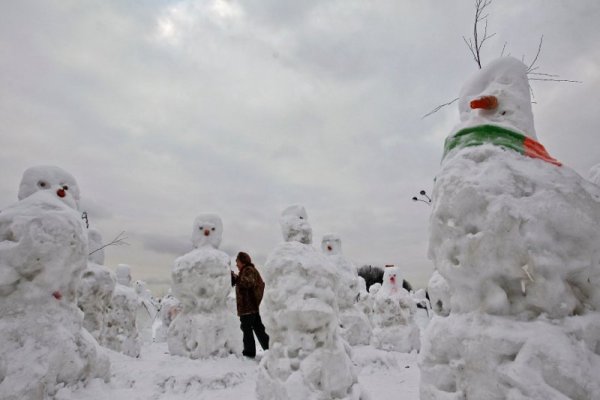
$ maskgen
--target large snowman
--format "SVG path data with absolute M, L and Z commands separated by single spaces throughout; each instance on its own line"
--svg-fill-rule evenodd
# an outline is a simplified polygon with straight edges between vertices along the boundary
M 399 267 L 385 267 L 382 286 L 375 295 L 373 309 L 373 333 L 372 344 L 378 349 L 408 352 L 420 349 L 420 330 L 414 318 L 418 308 L 407 290 L 403 288 L 403 280 L 401 276 Z
M 54 396 L 61 387 L 83 384 L 93 378 L 109 379 L 109 360 L 95 340 L 83 327 L 83 314 L 77 307 L 76 295 L 81 273 L 85 269 L 88 257 L 87 233 L 77 210 L 79 191 L 76 181 L 69 173 L 57 167 L 41 166 L 25 170 L 19 191 L 19 202 L 2 210 L 0 217 L 0 392 L 2 399 L 44 399 Z
M 202 214 L 195 219 L 193 226 L 192 241 L 194 250 L 176 259 L 172 271 L 173 293 L 181 302 L 183 309 L 171 323 L 168 331 L 167 340 L 170 353 L 193 358 L 204 358 L 212 356 L 223 357 L 233 353 L 237 354 L 241 353 L 242 338 L 237 317 L 228 310 L 226 302 L 231 286 L 230 257 L 218 249 L 221 242 L 223 229 L 221 218 L 213 214 Z
M 273 400 L 360 399 L 361 392 L 350 356 L 350 347 L 339 335 L 338 307 L 336 292 L 338 273 L 330 259 L 311 246 L 312 232 L 303 206 L 289 206 L 282 214 L 281 225 L 285 242 L 277 247 L 269 256 L 264 268 L 265 291 L 262 306 L 266 329 L 270 336 L 270 349 L 260 362 L 256 390 L 258 400 Z
M 421 399 L 599 399 L 600 335 L 600 189 L 551 157 L 536 139 L 526 66 L 514 58 L 504 57 L 490 63 L 465 84 L 460 94 L 460 123 L 446 139 L 444 158 L 433 189 L 433 209 L 430 221 L 430 257 L 450 288 L 450 314 L 446 317 L 434 317 L 425 334 L 421 356 Z
M 358 274 L 356 266 L 343 256 L 341 238 L 335 234 L 328 234 L 323 236 L 321 244 L 321 248 L 324 253 L 336 267 L 336 272 L 338 276 L 337 293 L 336 293 L 339 310 L 340 328 L 340 335 L 351 345 L 368 345 L 372 334 L 372 328 L 369 320 L 366 314 L 359 308 L 358 301 L 361 292 L 361 288 Z

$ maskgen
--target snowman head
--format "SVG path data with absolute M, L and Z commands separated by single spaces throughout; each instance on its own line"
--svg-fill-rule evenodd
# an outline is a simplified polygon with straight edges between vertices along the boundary
M 118 283 L 125 286 L 130 286 L 131 282 L 131 277 L 130 266 L 125 264 L 119 264 L 116 268 L 115 274 L 116 272 L 117 283 Z
M 599 186 L 600 186 L 600 164 L 597 164 L 590 169 L 588 173 L 589 179 L 592 183 L 594 183 Z
M 35 166 L 27 169 L 24 173 L 20 185 L 18 195 L 19 200 L 26 198 L 39 191 L 48 191 L 54 194 L 60 200 L 73 209 L 78 209 L 79 205 L 80 195 L 79 188 L 76 181 L 73 176 L 61 168 L 53 166 Z
M 312 244 L 312 229 L 308 221 L 308 217 L 306 211 L 302 205 L 292 205 L 285 209 L 282 213 L 280 221 L 283 237 L 286 242 L 296 241 L 305 244 Z
M 341 240 L 339 236 L 334 234 L 328 234 L 323 236 L 321 246 L 323 252 L 327 255 L 339 255 L 342 253 L 341 244 Z
M 209 247 L 218 248 L 221 242 L 223 230 L 222 221 L 220 217 L 214 214 L 201 214 L 195 219 L 193 227 L 192 239 L 193 247 L 197 248 L 209 246 Z
M 460 128 L 486 124 L 496 124 L 519 132 L 537 141 L 531 104 L 530 89 L 527 74 L 527 66 L 520 61 L 512 57 L 502 57 L 493 61 L 479 71 L 468 81 L 462 87 L 459 98 Z
M 382 285 L 381 292 L 389 295 L 394 293 L 398 293 L 403 287 L 403 279 L 401 276 L 399 267 L 386 267 L 384 271 L 383 281 Z
M 144 281 L 140 280 L 136 280 L 133 286 L 135 291 L 139 296 L 143 296 L 145 294 L 146 290 L 146 284 Z

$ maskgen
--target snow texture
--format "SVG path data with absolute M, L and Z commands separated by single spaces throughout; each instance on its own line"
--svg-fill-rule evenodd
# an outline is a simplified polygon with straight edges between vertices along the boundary
M 321 248 L 323 252 L 335 266 L 338 275 L 337 292 L 337 299 L 339 311 L 340 325 L 340 335 L 352 346 L 369 344 L 372 332 L 372 328 L 369 320 L 367 316 L 357 303 L 360 293 L 360 285 L 359 278 L 356 266 L 343 256 L 342 249 L 341 238 L 337 235 L 329 234 L 322 237 Z
M 284 210 L 281 218 L 282 232 L 286 242 L 280 245 L 270 254 L 264 267 L 263 275 L 266 286 L 262 305 L 265 325 L 270 336 L 270 348 L 259 365 L 256 390 L 257 398 L 264 400 L 363 399 L 351 357 L 350 346 L 339 336 L 338 307 L 336 293 L 338 272 L 329 258 L 311 246 L 311 230 L 304 207 L 294 206 Z
M 118 284 L 128 287 L 131 287 L 131 283 L 132 279 L 131 274 L 131 269 L 129 265 L 125 264 L 119 264 L 116 268 L 115 272 Z
M 97 262 L 103 263 L 104 256 L 100 251 L 88 256 L 87 265 L 81 276 L 81 280 L 78 289 L 78 296 L 77 301 L 79 308 L 84 312 L 84 318 L 83 325 L 94 337 L 98 342 L 102 343 L 108 316 L 110 303 L 112 299 L 113 293 L 116 283 L 116 275 L 106 267 Z M 88 233 L 89 249 L 102 242 L 101 236 L 99 232 L 89 228 Z
M 23 189 L 20 193 L 21 201 L 3 210 L 0 214 L 0 318 L 0 391 L 3 399 L 44 399 L 55 394 L 59 388 L 75 386 L 95 378 L 109 380 L 109 361 L 95 340 L 83 327 L 83 313 L 77 308 L 76 295 L 81 273 L 86 266 L 88 252 L 87 235 L 79 213 L 65 205 L 64 198 L 59 198 L 55 191 L 41 190 L 32 192 Z M 35 171 L 43 177 L 50 176 L 45 169 L 27 170 L 24 182 L 36 181 Z M 22 188 L 29 186 L 23 182 Z
M 224 357 L 232 353 L 241 353 L 242 338 L 237 317 L 228 310 L 227 299 L 231 289 L 230 260 L 227 254 L 217 249 L 222 237 L 222 223 L 218 216 L 211 214 L 204 214 L 196 218 L 192 238 L 195 249 L 175 260 L 172 275 L 174 295 L 181 301 L 183 308 L 169 327 L 167 341 L 171 354 L 195 358 L 204 358 L 212 356 Z
M 117 283 L 114 290 L 106 319 L 105 329 L 101 336 L 101 344 L 113 350 L 135 358 L 140 356 L 142 344 L 142 340 L 136 325 L 136 317 L 139 306 L 138 297 L 133 288 Z
M 599 186 L 600 186 L 600 164 L 597 164 L 590 169 L 588 174 L 589 176 L 589 180 L 593 183 Z
M 435 269 L 428 283 L 428 292 L 431 303 L 432 310 L 437 314 L 443 316 L 448 316 L 450 313 L 450 288 L 445 278 Z
M 566 166 L 561 167 L 502 148 L 488 144 L 452 151 L 444 160 L 433 190 L 433 209 L 430 221 L 430 257 L 450 288 L 451 314 L 447 317 L 435 317 L 428 326 L 421 355 L 421 400 L 474 398 L 497 399 L 600 399 L 600 385 L 596 372 L 600 369 L 600 222 L 600 187 L 590 183 Z M 518 110 L 521 115 L 511 119 L 520 121 L 521 133 L 529 133 L 524 128 L 533 126 L 524 66 L 510 58 L 502 58 L 481 71 L 468 84 L 488 81 L 489 93 L 504 82 L 521 82 L 519 87 L 507 86 L 504 93 L 509 109 Z M 481 113 L 466 121 L 461 111 L 461 123 L 502 123 Z M 475 90 L 481 94 L 487 94 L 486 85 Z M 471 93 L 473 89 L 467 87 L 461 93 Z
M 404 352 L 420 349 L 420 331 L 415 320 L 417 308 L 415 303 L 408 292 L 402 287 L 403 279 L 400 274 L 400 267 L 387 267 L 384 271 L 383 284 L 375 295 L 373 309 L 373 332 L 372 343 L 376 348 Z

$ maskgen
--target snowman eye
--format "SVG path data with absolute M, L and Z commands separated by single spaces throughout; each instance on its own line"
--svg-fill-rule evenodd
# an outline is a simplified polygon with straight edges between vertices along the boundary
M 305 219 L 301 216 L 299 218 L 301 219 Z
M 42 188 L 46 188 L 47 184 L 45 181 L 39 181 L 38 184 L 38 186 Z
M 212 231 L 215 231 L 215 228 L 213 226 Z
M 201 226 L 200 225 L 199 230 L 203 230 L 203 227 Z
M 64 185 L 63 188 L 64 190 L 68 190 L 70 188 L 66 185 Z

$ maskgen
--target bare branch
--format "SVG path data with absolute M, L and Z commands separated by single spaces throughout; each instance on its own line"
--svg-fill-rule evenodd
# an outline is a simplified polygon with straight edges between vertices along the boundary
M 451 101 L 438 106 L 428 113 L 424 115 L 421 119 L 423 119 L 437 112 L 444 107 L 448 106 L 460 99 L 457 97 Z
M 481 54 L 480 54 L 483 44 L 489 39 L 496 35 L 494 34 L 488 35 L 487 31 L 489 14 L 484 14 L 484 10 L 491 4 L 492 0 L 475 0 L 475 5 L 476 9 L 475 14 L 475 18 L 473 28 L 473 40 L 469 39 L 468 42 L 463 35 L 463 39 L 471 52 L 475 61 L 480 69 L 482 68 L 481 61 Z M 479 24 L 484 20 L 483 35 L 480 41 L 479 32 Z
M 104 245 L 97 249 L 96 249 L 89 253 L 89 255 L 91 255 L 109 246 L 121 246 L 125 245 L 127 246 L 130 244 L 125 241 L 127 238 L 126 236 L 122 236 L 125 234 L 125 231 L 122 231 L 110 242 Z
M 581 81 L 572 80 L 566 79 L 560 79 L 542 78 L 529 78 L 530 81 L 545 81 L 560 82 L 579 83 L 584 83 Z
M 542 47 L 543 43 L 543 34 L 540 38 L 540 40 L 536 54 L 533 60 L 528 67 L 527 72 L 529 72 L 533 71 L 534 66 L 538 59 L 541 52 Z
M 507 42 L 505 42 L 502 49 L 500 56 L 501 57 L 505 56 L 504 55 L 505 50 L 507 45 Z

